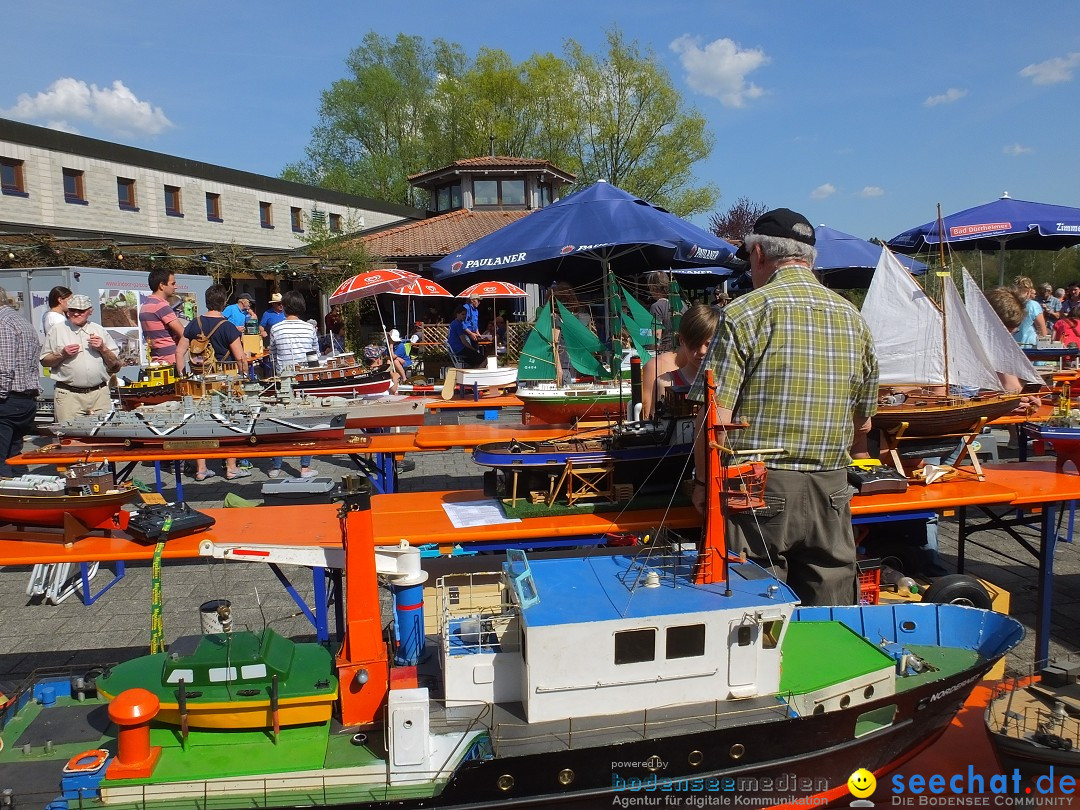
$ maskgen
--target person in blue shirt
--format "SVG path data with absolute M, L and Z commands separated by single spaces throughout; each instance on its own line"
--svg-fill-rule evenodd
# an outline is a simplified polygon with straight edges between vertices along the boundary
M 237 296 L 236 303 L 229 305 L 222 311 L 222 315 L 231 323 L 243 332 L 247 321 L 254 309 L 254 299 L 252 295 L 248 293 L 242 293 Z
M 474 342 L 480 340 L 479 323 L 479 296 L 472 296 L 464 306 L 466 313 L 464 324 L 465 331 Z
M 466 308 L 463 304 L 455 309 L 455 316 L 449 327 L 448 338 L 448 348 L 463 368 L 476 368 L 486 361 L 484 356 L 478 349 L 473 337 L 468 334 L 465 324 L 466 314 Z
M 393 354 L 392 358 L 394 367 L 400 378 L 404 380 L 408 379 L 408 370 L 412 367 L 413 363 L 408 351 L 407 343 L 403 341 L 398 329 L 392 329 L 389 333 L 389 339 L 393 347 Z
M 269 338 L 270 331 L 273 326 L 286 318 L 283 308 L 282 297 L 282 293 L 274 293 L 271 297 L 269 307 L 264 313 L 260 321 L 260 333 L 265 340 Z

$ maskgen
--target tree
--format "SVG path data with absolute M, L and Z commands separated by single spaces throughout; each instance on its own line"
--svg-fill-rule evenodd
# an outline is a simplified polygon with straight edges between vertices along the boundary
M 564 58 L 549 53 L 535 54 L 518 65 L 503 50 L 482 48 L 471 61 L 460 46 L 437 39 L 432 44 L 401 34 L 393 41 L 371 32 L 346 60 L 349 74 L 322 93 L 319 123 L 314 127 L 305 159 L 285 167 L 285 178 L 404 204 L 424 204 L 408 183 L 409 175 L 487 153 L 492 146 L 499 155 L 545 159 L 577 175 L 579 187 L 604 179 L 683 216 L 709 209 L 719 193 L 710 185 L 692 186 L 692 166 L 710 154 L 713 141 L 700 114 L 689 111 L 664 68 L 651 53 L 641 54 L 636 43 L 626 43 L 617 29 L 609 32 L 607 54 L 596 58 L 571 39 L 564 44 Z
M 754 202 L 745 197 L 740 197 L 731 207 L 722 213 L 713 213 L 709 220 L 709 228 L 716 235 L 724 239 L 741 241 L 744 235 L 750 232 L 755 221 L 769 209 L 766 204 Z

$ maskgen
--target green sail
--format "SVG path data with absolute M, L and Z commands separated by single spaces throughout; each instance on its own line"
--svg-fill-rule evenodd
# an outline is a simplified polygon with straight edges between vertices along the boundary
M 595 355 L 605 353 L 605 348 L 598 338 L 571 313 L 556 301 L 559 308 L 561 337 L 571 364 L 578 373 L 606 379 L 611 377 L 611 373 Z M 536 321 L 524 344 L 518 366 L 518 380 L 555 381 L 555 353 L 552 343 L 552 316 L 550 308 L 546 306 L 538 311 Z
M 550 308 L 545 306 L 538 311 L 537 319 L 524 344 L 518 364 L 518 380 L 532 380 L 551 381 L 555 379 L 554 353 L 551 342 L 552 328 L 552 320 Z
M 571 364 L 578 373 L 606 379 L 612 376 L 611 372 L 595 355 L 604 355 L 608 350 L 597 336 L 572 313 L 556 300 L 560 319 L 561 337 Z

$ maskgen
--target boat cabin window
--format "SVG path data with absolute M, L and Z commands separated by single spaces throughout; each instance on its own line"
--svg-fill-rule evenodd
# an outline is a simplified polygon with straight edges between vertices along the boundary
M 655 660 L 655 646 L 656 632 L 655 628 L 616 632 L 614 642 L 614 661 L 616 665 L 645 662 Z
M 237 672 L 236 667 L 216 667 L 208 669 L 208 675 L 210 683 L 216 683 L 228 681 L 235 681 L 237 678 Z
M 167 683 L 172 684 L 178 684 L 181 679 L 185 682 L 186 685 L 191 685 L 194 680 L 194 671 L 189 669 L 174 669 L 168 674 Z
M 265 678 L 267 674 L 266 664 L 258 663 L 260 664 L 247 665 L 241 666 L 240 672 L 241 678 L 246 679 Z
M 705 654 L 705 624 L 696 624 L 695 625 L 670 627 L 666 631 L 666 659 L 672 659 L 701 656 Z
M 739 647 L 749 646 L 753 643 L 754 637 L 754 625 L 743 625 L 738 628 L 737 635 L 737 643 Z
M 773 621 L 767 621 L 763 623 L 763 649 L 774 649 L 778 646 L 784 622 L 781 618 Z

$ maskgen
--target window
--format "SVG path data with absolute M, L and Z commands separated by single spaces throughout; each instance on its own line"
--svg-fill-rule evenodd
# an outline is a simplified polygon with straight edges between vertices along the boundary
M 208 221 L 217 222 L 222 222 L 221 209 L 221 203 L 220 194 L 214 193 L 206 193 L 206 213 Z
M 655 643 L 656 631 L 654 627 L 645 629 L 617 632 L 614 639 L 614 660 L 616 665 L 653 661 L 655 657 Z
M 293 232 L 302 233 L 304 230 L 303 226 L 302 209 L 298 207 L 293 207 L 290 209 L 291 227 Z
M 436 211 L 439 213 L 458 209 L 462 207 L 461 194 L 461 185 L 459 183 L 439 188 L 436 193 Z
M 181 188 L 174 186 L 164 185 L 165 210 L 167 215 L 177 217 L 183 217 L 181 194 Z
M 525 202 L 525 179 L 486 180 L 474 180 L 474 205 L 479 206 L 523 206 Z
M 331 233 L 342 233 L 342 218 L 341 214 L 329 213 L 329 229 Z
M 326 217 L 325 212 L 314 209 L 310 215 L 310 220 L 313 226 L 323 227 L 326 222 Z
M 3 194 L 26 196 L 23 175 L 23 161 L 9 158 L 0 158 L 0 188 Z
M 272 203 L 260 201 L 259 205 L 260 209 L 260 223 L 262 228 L 273 228 L 272 215 Z
M 120 209 L 130 211 L 138 211 L 136 196 L 136 182 L 134 179 L 117 177 L 117 190 L 118 204 Z
M 65 201 L 69 203 L 86 204 L 83 180 L 83 171 L 65 168 L 63 170 L 63 181 Z
M 553 195 L 551 184 L 539 184 L 538 189 L 538 207 L 545 207 L 551 204 Z
M 668 627 L 666 633 L 666 659 L 672 659 L 703 656 L 705 652 L 705 624 L 696 624 L 696 625 Z

